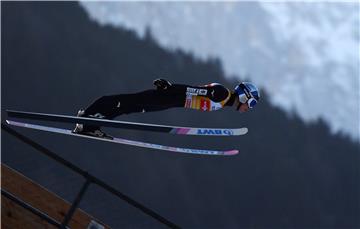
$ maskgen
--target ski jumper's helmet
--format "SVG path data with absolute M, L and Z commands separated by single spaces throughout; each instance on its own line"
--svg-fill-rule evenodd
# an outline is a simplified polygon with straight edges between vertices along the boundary
M 260 98 L 260 93 L 258 89 L 254 84 L 247 82 L 243 82 L 241 83 L 235 87 L 235 93 L 238 95 L 240 103 L 242 104 L 247 103 L 249 108 L 253 108 L 256 105 Z M 239 109 L 240 105 L 239 105 L 237 109 Z

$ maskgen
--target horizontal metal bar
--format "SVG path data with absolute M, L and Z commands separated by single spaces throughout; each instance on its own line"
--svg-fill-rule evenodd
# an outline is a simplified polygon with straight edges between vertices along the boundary
M 15 203 L 27 210 L 44 220 L 53 225 L 57 227 L 60 227 L 61 224 L 46 214 L 37 209 L 26 203 L 22 200 L 18 198 L 10 193 L 3 189 L 1 189 L 1 194 Z M 4 209 L 1 210 L 4 211 Z M 67 226 L 66 228 L 68 228 Z

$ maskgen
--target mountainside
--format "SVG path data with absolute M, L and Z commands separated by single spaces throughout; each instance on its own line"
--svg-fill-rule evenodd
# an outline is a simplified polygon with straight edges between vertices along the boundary
M 92 18 L 102 24 L 106 24 L 133 29 L 140 35 L 144 35 L 147 27 L 151 29 L 155 37 L 163 47 L 184 49 L 192 52 L 197 56 L 205 59 L 209 56 L 218 56 L 224 64 L 224 69 L 228 76 L 248 74 L 250 79 L 267 90 L 270 96 L 270 101 L 275 105 L 289 112 L 294 112 L 306 121 L 313 121 L 320 117 L 329 124 L 333 132 L 343 132 L 351 136 L 356 140 L 360 141 L 360 79 L 359 60 L 360 41 L 359 37 L 360 31 L 359 3 L 341 2 L 322 2 L 318 3 L 310 2 L 286 2 L 280 3 L 256 2 L 112 2 L 82 2 L 82 4 Z
M 267 97 L 267 92 L 262 89 L 262 98 L 257 108 L 248 113 L 240 114 L 229 109 L 208 113 L 182 109 L 172 109 L 160 112 L 126 115 L 118 119 L 124 120 L 174 125 L 226 127 L 248 126 L 250 132 L 244 137 L 224 138 L 185 137 L 125 130 L 106 130 L 113 135 L 144 141 L 177 146 L 220 149 L 227 148 L 239 148 L 240 154 L 234 157 L 214 157 L 181 155 L 165 152 L 118 145 L 20 129 L 18 131 L 32 138 L 93 174 L 113 185 L 126 194 L 185 228 L 252 228 L 257 227 L 290 228 L 299 227 L 356 228 L 360 226 L 359 145 L 340 135 L 332 135 L 324 121 L 320 120 L 308 125 L 295 115 L 291 116 L 272 106 Z M 110 26 L 102 26 L 92 20 L 78 3 L 70 2 L 1 2 L 2 63 L 2 110 L 9 109 L 64 114 L 76 114 L 78 109 L 87 105 L 99 96 L 120 93 L 127 93 L 151 88 L 153 78 L 164 77 L 173 82 L 191 84 L 202 84 L 216 81 L 232 88 L 236 81 L 228 81 L 219 59 L 200 60 L 187 51 L 179 50 L 168 51 L 157 45 L 149 29 L 144 38 L 138 37 L 135 32 Z M 66 199 L 72 201 L 83 183 L 82 178 L 40 155 L 28 146 L 2 132 L 2 161 Z M 95 186 L 91 187 L 80 207 L 113 228 L 160 228 L 158 223 Z M 2 121 L 7 116 L 3 112 Z

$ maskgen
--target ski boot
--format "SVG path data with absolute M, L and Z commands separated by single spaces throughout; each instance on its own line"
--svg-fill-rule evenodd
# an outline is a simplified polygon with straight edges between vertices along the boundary
M 86 125 L 78 123 L 77 123 L 73 131 L 72 132 L 76 134 L 78 134 L 90 136 L 94 137 L 110 139 L 111 139 L 112 141 L 113 137 L 107 134 L 100 129 L 100 127 L 96 126 Z M 85 115 L 85 111 L 82 109 L 81 108 L 78 112 L 77 117 L 86 117 Z

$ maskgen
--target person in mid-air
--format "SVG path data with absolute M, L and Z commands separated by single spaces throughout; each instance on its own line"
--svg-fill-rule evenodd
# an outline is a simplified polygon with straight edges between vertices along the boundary
M 213 111 L 218 110 L 226 106 L 232 106 L 238 111 L 245 112 L 254 107 L 258 102 L 260 97 L 260 93 L 258 89 L 254 84 L 247 82 L 243 82 L 237 85 L 233 91 L 218 83 L 213 83 L 202 86 L 192 86 L 180 84 L 173 84 L 164 79 L 157 79 L 152 82 L 156 87 L 156 89 L 152 89 L 132 94 L 125 94 L 105 96 L 101 97 L 91 104 L 88 108 L 79 110 L 78 117 L 84 117 L 104 119 L 112 119 L 123 114 L 139 112 L 147 112 L 158 111 L 176 107 L 181 107 L 200 110 L 201 111 Z M 98 137 L 113 138 L 102 131 L 99 126 L 95 126 L 82 124 L 76 124 L 73 133 L 88 135 Z

